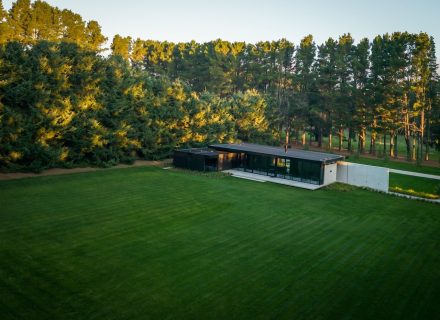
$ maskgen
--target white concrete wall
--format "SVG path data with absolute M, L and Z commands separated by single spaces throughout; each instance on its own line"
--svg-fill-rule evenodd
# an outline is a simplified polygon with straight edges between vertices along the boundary
M 323 184 L 326 185 L 330 184 L 337 181 L 337 165 L 338 164 L 335 163 L 331 164 L 325 165 L 324 170 L 324 180 Z
M 336 181 L 357 186 L 366 187 L 377 190 L 388 192 L 389 184 L 389 169 L 387 168 L 365 165 L 339 161 L 337 165 L 337 176 Z

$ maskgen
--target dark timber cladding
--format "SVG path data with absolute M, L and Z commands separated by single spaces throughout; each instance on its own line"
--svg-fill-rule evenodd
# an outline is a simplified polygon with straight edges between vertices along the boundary
M 325 153 L 290 149 L 286 151 L 283 148 L 253 144 L 243 143 L 239 144 L 213 144 L 208 147 L 219 152 L 217 167 L 222 170 L 231 168 L 237 170 L 291 180 L 320 185 L 324 183 L 324 178 L 325 166 L 334 164 L 339 160 L 344 160 L 343 156 Z
M 211 149 L 203 148 L 192 148 L 190 149 L 183 149 L 174 151 L 173 160 L 173 165 L 176 167 L 193 170 L 204 171 L 217 171 L 217 166 L 218 152 Z

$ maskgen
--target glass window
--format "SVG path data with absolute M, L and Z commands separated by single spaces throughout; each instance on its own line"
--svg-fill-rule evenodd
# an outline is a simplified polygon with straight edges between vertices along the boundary
M 289 176 L 290 172 L 290 159 L 285 159 L 286 174 L 288 174 Z

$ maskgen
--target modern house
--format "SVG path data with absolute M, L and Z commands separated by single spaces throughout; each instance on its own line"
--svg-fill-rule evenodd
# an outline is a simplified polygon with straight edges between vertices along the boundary
M 175 167 L 187 169 L 191 170 L 204 171 L 216 171 L 220 170 L 218 164 L 219 152 L 212 149 L 206 148 L 191 148 L 189 149 L 183 149 L 175 150 L 173 156 L 173 164 Z
M 213 144 L 206 148 L 175 150 L 173 162 L 174 166 L 193 170 L 210 171 L 219 171 L 232 169 L 249 173 L 296 181 L 317 185 L 326 185 L 336 181 L 337 169 L 337 161 L 344 160 L 343 156 L 333 154 L 295 149 L 287 149 L 286 152 L 283 148 L 277 147 L 245 143 L 238 144 Z

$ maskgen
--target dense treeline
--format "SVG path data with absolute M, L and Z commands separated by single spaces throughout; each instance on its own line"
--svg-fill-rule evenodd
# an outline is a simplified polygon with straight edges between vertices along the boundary
M 198 146 L 211 142 L 244 140 L 270 142 L 273 135 L 267 119 L 271 113 L 263 95 L 252 89 L 226 96 L 220 96 L 206 91 L 196 92 L 187 84 L 177 79 L 171 80 L 167 77 L 158 77 L 151 73 L 133 68 L 117 55 L 103 57 L 98 54 L 101 46 L 93 47 L 82 39 L 90 39 L 86 25 L 78 16 L 79 31 L 75 38 L 41 36 L 38 41 L 33 38 L 32 34 L 47 35 L 36 31 L 45 24 L 33 26 L 33 30 L 21 38 L 17 36 L 14 25 L 23 25 L 29 20 L 10 22 L 18 17 L 39 21 L 40 13 L 37 8 L 52 8 L 43 2 L 18 0 L 7 15 L 2 9 L 3 22 L 0 28 L 10 28 L 0 51 L 0 165 L 3 169 L 16 170 L 28 169 L 35 170 L 58 166 L 70 166 L 78 164 L 110 165 L 120 162 L 129 162 L 138 157 L 152 159 L 166 157 L 177 146 Z M 57 8 L 45 12 L 52 15 L 61 13 Z M 64 26 L 62 30 L 68 30 L 70 26 Z
M 100 26 L 97 21 L 92 20 L 88 22 L 84 21 L 80 15 L 66 9 L 62 10 L 51 6 L 46 2 L 38 0 L 32 3 L 30 0 L 17 0 L 12 6 L 8 13 L 5 11 L 0 0 L 0 45 L 10 41 L 18 41 L 25 44 L 32 45 L 41 40 L 53 41 L 54 42 L 61 41 L 74 43 L 84 49 L 99 51 L 107 38 L 102 35 Z
M 134 69 L 145 70 L 154 75 L 162 75 L 185 82 L 194 90 L 198 92 L 206 90 L 223 96 L 249 89 L 254 89 L 263 94 L 276 112 L 271 118 L 273 127 L 284 130 L 287 144 L 291 133 L 295 135 L 305 144 L 306 132 L 313 134 L 321 148 L 323 136 L 328 137 L 327 147 L 332 149 L 332 135 L 339 135 L 339 150 L 343 140 L 348 140 L 349 151 L 365 152 L 369 141 L 369 153 L 376 153 L 376 140 L 381 136 L 384 152 L 397 157 L 396 140 L 399 133 L 404 135 L 407 147 L 407 157 L 413 159 L 428 158 L 429 145 L 438 144 L 439 105 L 437 68 L 434 39 L 425 33 L 413 34 L 398 32 L 375 37 L 372 42 L 365 38 L 356 44 L 350 34 L 344 34 L 337 40 L 330 38 L 321 45 L 316 45 L 311 35 L 304 38 L 298 46 L 284 39 L 277 41 L 250 44 L 217 40 L 206 43 L 172 43 L 138 39 L 134 41 L 129 37 L 114 36 L 111 48 L 114 55 L 118 55 L 131 62 Z M 356 147 L 352 143 L 354 139 L 358 142 Z
M 180 81 L 170 81 L 165 78 L 154 78 L 143 72 L 134 73 L 127 63 L 118 57 L 103 58 L 90 51 L 84 51 L 74 44 L 62 42 L 57 43 L 41 41 L 29 48 L 19 42 L 10 42 L 2 48 L 0 54 L 2 81 L 0 92 L 1 101 L 0 108 L 1 118 L 0 137 L 2 166 L 16 169 L 29 167 L 34 170 L 47 167 L 85 163 L 108 165 L 131 160 L 136 157 L 155 158 L 167 156 L 176 145 L 199 145 L 214 141 L 257 140 L 266 141 L 270 136 L 266 119 L 267 103 L 256 91 L 248 91 L 223 98 L 206 92 L 198 94 L 191 91 Z
M 282 136 L 288 144 L 292 135 L 304 145 L 311 143 L 307 136 L 315 138 L 318 145 L 331 147 L 332 135 L 339 135 L 339 149 L 345 139 L 351 151 L 376 153 L 376 140 L 382 139 L 390 155 L 395 156 L 395 139 L 400 132 L 406 137 L 408 158 L 419 159 L 427 156 L 429 146 L 438 145 L 439 129 L 439 101 L 434 40 L 426 34 L 395 33 L 376 37 L 372 42 L 365 38 L 356 44 L 348 33 L 337 40 L 330 39 L 320 46 L 316 45 L 311 36 L 305 37 L 298 46 L 284 39 L 253 44 L 218 40 L 206 43 L 171 43 L 115 36 L 111 45 L 112 54 L 106 57 L 100 55 L 106 40 L 97 21 L 85 21 L 78 15 L 68 10 L 60 10 L 42 1 L 17 0 L 7 13 L 0 2 L 0 168 L 8 170 L 39 170 L 50 167 L 82 164 L 111 165 L 120 162 L 129 162 L 138 157 L 151 159 L 166 157 L 176 146 L 198 146 L 213 142 L 247 141 L 279 144 Z

